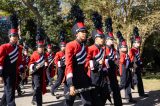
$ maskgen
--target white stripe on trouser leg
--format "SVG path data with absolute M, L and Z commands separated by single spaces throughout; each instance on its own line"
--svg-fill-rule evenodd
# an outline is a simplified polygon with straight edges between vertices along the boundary
M 67 79 L 70 78 L 74 77 L 73 76 L 73 74 L 72 73 L 68 73 L 67 75 Z

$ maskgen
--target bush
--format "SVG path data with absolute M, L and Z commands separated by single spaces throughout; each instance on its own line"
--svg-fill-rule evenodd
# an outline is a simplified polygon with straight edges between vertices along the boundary
M 160 79 L 160 72 L 156 73 L 146 72 L 144 76 L 142 77 L 145 79 Z

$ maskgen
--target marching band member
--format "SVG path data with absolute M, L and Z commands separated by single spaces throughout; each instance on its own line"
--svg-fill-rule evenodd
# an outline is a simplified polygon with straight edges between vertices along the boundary
M 117 36 L 119 40 L 119 46 L 118 44 L 119 52 L 119 66 L 120 82 L 120 89 L 125 89 L 125 98 L 127 98 L 128 102 L 133 103 L 137 102 L 134 100 L 133 101 L 131 89 L 132 83 L 132 73 L 130 69 L 130 65 L 131 67 L 130 62 L 131 64 L 130 59 L 128 53 L 128 49 L 127 44 L 120 31 L 118 31 L 117 34 Z
M 46 73 L 45 73 L 47 65 L 48 67 L 47 57 L 45 53 L 44 52 L 45 41 L 44 38 L 44 30 L 42 28 L 38 28 L 36 39 L 37 46 L 37 50 L 33 52 L 33 53 L 30 58 L 29 66 L 31 74 L 32 74 L 32 78 L 34 83 L 34 90 L 32 102 L 33 105 L 42 106 L 42 93 L 45 94 L 46 92 L 46 85 L 45 81 L 46 81 L 45 79 Z
M 138 29 L 136 26 L 133 31 L 132 43 L 133 47 L 131 48 L 129 52 L 129 56 L 131 60 L 132 66 L 135 71 L 135 75 L 134 77 L 135 81 L 137 84 L 137 85 L 139 96 L 145 97 L 149 96 L 148 95 L 144 93 L 143 81 L 142 80 L 141 73 L 143 66 L 142 60 L 140 56 L 140 51 L 141 37 L 139 35 Z
M 65 70 L 65 66 L 66 68 L 65 63 L 65 49 L 66 45 L 64 33 L 62 30 L 60 33 L 60 45 L 59 43 L 60 47 L 60 51 L 57 52 L 54 59 L 54 63 L 55 63 L 58 70 L 56 71 L 58 71 L 57 74 L 57 79 L 55 83 L 51 88 L 51 92 L 53 96 L 56 89 L 58 89 L 58 88 L 61 84 L 64 78 Z
M 1 101 L 1 105 L 14 106 L 16 106 L 15 101 L 15 89 L 17 85 L 17 78 L 19 74 L 19 71 L 23 72 L 23 64 L 21 64 L 22 62 L 22 49 L 18 44 L 17 46 L 18 38 L 18 20 L 16 14 L 14 14 L 10 16 L 11 25 L 11 29 L 9 31 L 9 43 L 4 44 L 0 46 L 0 82 L 3 82 L 4 80 L 4 93 Z
M 110 85 L 112 92 L 113 90 L 113 95 L 114 105 L 117 106 L 122 106 L 122 103 L 120 91 L 117 78 L 117 69 L 115 61 L 116 61 L 116 49 L 114 47 L 114 41 L 112 25 L 112 20 L 111 18 L 107 18 L 106 21 L 106 31 L 107 33 L 105 42 L 106 46 L 105 49 L 105 53 L 106 57 L 105 58 L 105 62 L 107 67 L 109 80 L 110 81 Z
M 65 60 L 66 68 L 65 72 L 66 82 L 67 82 L 65 86 L 65 94 L 66 92 L 70 92 L 70 93 L 69 97 L 66 97 L 65 101 L 65 105 L 68 106 L 72 106 L 74 102 L 76 95 L 76 94 L 75 90 L 78 89 L 82 88 L 86 88 L 90 86 L 89 81 L 89 79 L 86 72 L 85 68 L 85 64 L 87 53 L 87 49 L 84 43 L 86 40 L 86 35 L 87 31 L 86 27 L 83 22 L 84 22 L 83 18 L 84 19 L 82 11 L 77 5 L 73 5 L 71 9 L 71 13 L 73 13 L 73 16 L 76 17 L 77 21 L 77 22 L 72 28 L 72 32 L 76 39 L 68 43 L 67 43 L 65 51 L 65 56 L 66 62 Z M 81 98 L 83 106 L 91 106 L 91 98 L 90 93 L 91 92 L 88 91 L 80 93 Z

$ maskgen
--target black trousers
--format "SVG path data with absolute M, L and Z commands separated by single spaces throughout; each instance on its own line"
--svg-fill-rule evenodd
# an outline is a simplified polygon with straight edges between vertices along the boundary
M 140 67 L 137 67 L 135 73 L 137 76 L 137 82 L 138 80 L 137 86 L 139 95 L 143 95 L 144 93 L 144 88 L 142 79 L 141 75 L 141 71 Z
M 43 75 L 43 71 L 40 70 L 38 74 L 37 73 L 33 75 L 34 91 L 33 94 L 33 99 L 31 100 L 36 101 L 37 105 L 38 106 L 42 106 L 42 81 Z
M 87 91 L 80 93 L 80 96 L 83 106 L 92 106 L 91 102 L 91 98 L 90 91 Z M 72 96 L 68 95 L 65 97 L 65 102 L 64 106 L 73 106 L 75 98 L 76 98 L 76 96 Z M 64 87 L 64 91 L 65 93 L 69 92 L 69 88 L 66 83 Z
M 57 91 L 58 88 L 61 84 L 63 80 L 64 76 L 65 67 L 61 68 L 58 68 L 57 79 L 54 85 L 52 85 L 51 89 L 52 93 L 54 93 L 56 89 Z
M 91 94 L 92 102 L 92 106 L 103 106 L 103 103 L 101 98 L 100 89 L 99 87 L 94 88 L 96 89 L 91 90 Z
M 99 89 L 100 93 L 100 97 L 102 101 L 102 105 L 105 106 L 105 104 L 108 98 L 109 101 L 111 101 L 110 93 L 108 88 L 108 84 L 106 83 L 105 82 L 104 86 L 100 87 L 100 91 Z
M 47 81 L 47 85 L 48 83 L 52 84 L 52 80 L 51 75 L 52 67 L 51 66 L 46 70 L 47 80 L 46 78 Z
M 26 78 L 22 80 L 21 85 L 27 84 L 28 82 L 28 78 L 26 76 Z
M 121 97 L 120 90 L 117 78 L 116 71 L 115 67 L 111 67 L 113 68 L 109 68 L 108 72 L 108 76 L 110 81 L 110 86 L 113 92 L 113 96 L 114 104 L 116 106 L 122 106 L 122 101 Z
M 21 89 L 20 84 L 21 86 L 22 80 L 22 79 L 20 75 L 18 75 L 17 78 L 18 80 L 16 85 L 16 89 L 18 94 L 22 92 Z
M 93 106 L 104 106 L 107 100 L 110 96 L 109 89 L 108 91 L 108 86 L 106 78 L 106 71 L 105 73 L 102 69 L 101 72 L 97 72 L 99 71 L 95 72 L 91 71 L 91 79 L 92 85 L 96 87 L 97 88 L 91 91 L 92 103 Z
M 90 85 L 89 78 L 86 73 L 84 69 L 84 65 L 83 64 L 81 65 L 73 64 L 73 69 L 74 69 L 72 81 L 73 81 L 73 86 L 74 84 L 75 89 L 88 88 Z M 90 91 L 86 91 L 81 93 L 80 94 L 80 95 L 83 106 L 92 106 L 92 105 L 91 101 L 92 103 Z M 74 101 L 76 96 L 72 96 L 68 95 L 65 100 L 65 106 L 73 106 Z M 66 83 L 65 86 L 65 93 L 69 92 L 69 88 L 70 89 L 68 85 Z
M 26 74 L 25 78 L 21 81 L 21 85 L 23 85 L 28 83 L 28 76 L 26 75 L 29 75 L 29 70 L 28 69 L 24 70 L 26 71 L 25 74 Z
M 120 90 L 125 88 L 127 81 L 127 73 L 125 69 L 124 71 L 123 69 L 122 74 L 120 77 Z
M 127 69 L 123 69 L 122 74 L 122 76 L 120 76 L 120 90 L 125 89 L 125 98 L 133 99 L 131 98 L 132 96 L 131 90 L 132 82 L 132 73 L 130 69 L 125 70 Z
M 4 77 L 4 93 L 2 97 L 1 104 L 3 106 L 7 106 L 5 105 L 10 106 L 16 106 L 15 101 L 15 90 L 16 86 L 15 88 L 16 82 L 15 84 L 16 80 L 16 72 L 17 71 L 13 72 L 7 75 L 4 75 L 3 79 Z M 13 69 L 12 71 L 14 71 Z

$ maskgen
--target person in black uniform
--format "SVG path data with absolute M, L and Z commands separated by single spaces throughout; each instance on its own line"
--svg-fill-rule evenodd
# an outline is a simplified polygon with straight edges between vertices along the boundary
M 25 92 L 26 91 L 22 91 L 22 88 L 24 88 L 24 86 L 22 86 L 22 80 L 23 82 L 25 72 L 24 67 L 25 67 L 24 64 L 23 53 L 22 54 L 22 63 L 21 64 L 23 65 L 23 69 L 20 70 L 17 76 L 16 91 L 17 89 L 18 96 L 22 96 Z M 23 39 L 21 39 L 23 38 L 19 39 L 18 43 L 19 47 L 22 51 L 23 52 Z
M 57 52 L 54 59 L 54 63 L 56 64 L 57 70 L 58 71 L 57 74 L 57 79 L 55 83 L 51 88 L 51 93 L 54 97 L 55 94 L 54 93 L 57 88 L 58 90 L 58 88 L 61 84 L 64 78 L 65 66 L 65 46 L 66 48 L 65 38 L 64 31 L 61 31 L 60 34 L 60 48 L 61 50 Z
M 46 78 L 47 76 L 46 81 L 47 85 L 51 86 L 52 85 L 53 85 L 52 81 L 52 77 L 53 77 L 52 73 L 56 73 L 52 71 L 54 71 L 54 67 L 53 60 L 55 55 L 54 54 L 52 50 L 52 45 L 49 38 L 47 40 L 48 45 L 47 43 L 47 50 L 46 54 L 48 59 L 48 63 L 49 65 L 46 71 Z
M 29 51 L 28 52 L 29 48 L 27 44 L 26 43 L 23 49 L 23 53 L 24 65 L 25 73 L 25 77 L 23 81 L 22 80 L 22 85 L 27 84 L 28 84 L 29 70 L 28 66 L 30 59 L 30 57 L 28 53 Z

